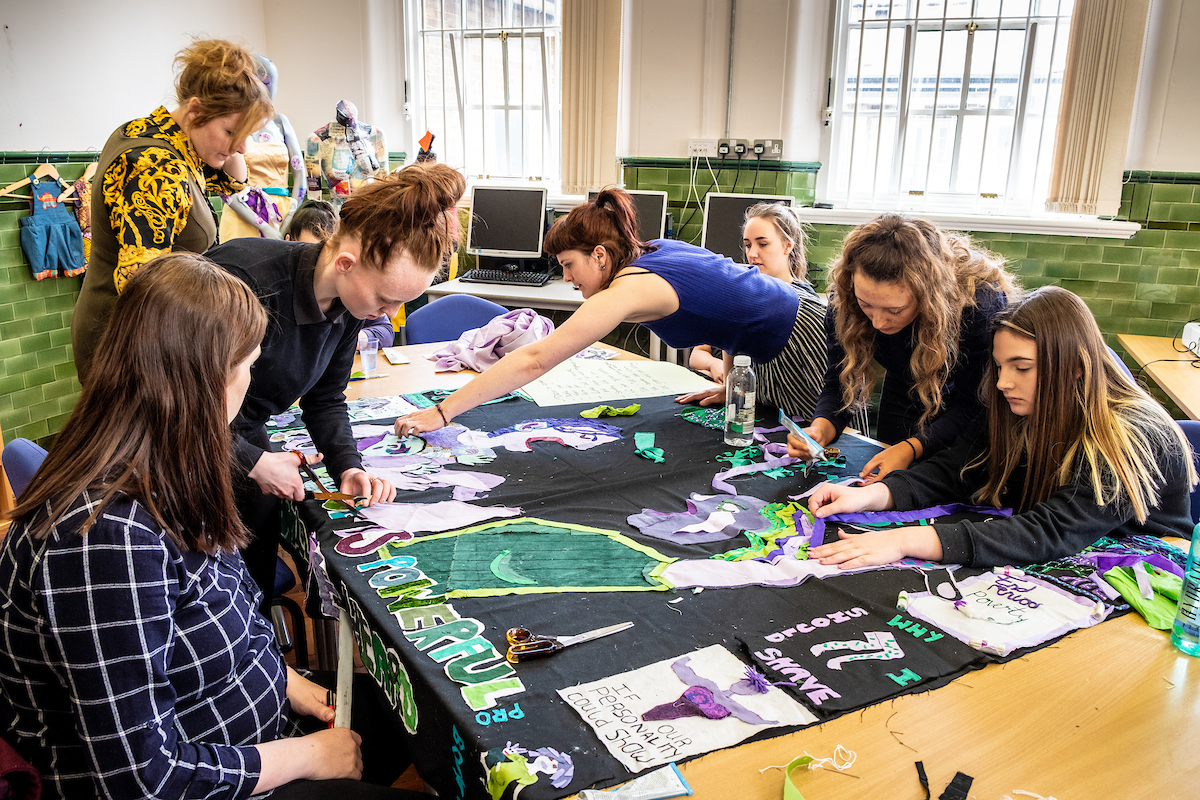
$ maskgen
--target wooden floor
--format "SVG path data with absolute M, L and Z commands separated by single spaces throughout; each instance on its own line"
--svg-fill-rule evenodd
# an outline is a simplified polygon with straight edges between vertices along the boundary
M 410 766 L 406 772 L 393 784 L 393 788 L 398 788 L 421 792 L 425 791 L 425 785 L 414 767 Z M 309 654 L 309 668 L 316 668 L 315 635 L 312 621 L 305 613 L 304 618 Z M 297 586 L 285 595 L 293 600 L 303 609 L 305 605 L 306 599 L 301 585 L 297 581 Z M 296 658 L 294 649 L 284 655 L 285 662 L 290 666 L 296 667 Z M 285 561 L 294 574 L 296 573 L 295 565 L 289 554 L 281 549 Z M 366 672 L 355 652 L 355 671 Z M 296 635 L 293 629 L 293 640 Z M 291 621 L 289 617 L 289 626 Z

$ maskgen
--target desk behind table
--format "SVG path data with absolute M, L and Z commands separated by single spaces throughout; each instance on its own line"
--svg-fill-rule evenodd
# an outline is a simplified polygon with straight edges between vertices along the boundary
M 389 566 L 374 563 L 405 555 L 403 547 L 354 558 L 338 553 L 339 529 L 351 524 L 306 505 L 305 522 L 315 533 L 333 583 L 356 619 L 362 653 L 412 731 L 418 771 L 445 796 L 479 796 L 484 769 L 481 760 L 512 741 L 530 749 L 549 747 L 572 755 L 576 773 L 567 789 L 554 789 L 545 779 L 522 789 L 524 798 L 552 797 L 629 777 L 555 691 L 718 644 L 745 659 L 739 638 L 748 624 L 777 620 L 781 625 L 813 612 L 819 586 L 837 584 L 852 596 L 893 610 L 897 592 L 924 588 L 917 573 L 891 571 L 833 578 L 787 589 L 759 587 L 691 593 L 637 592 L 534 594 L 449 599 L 456 620 L 424 615 L 447 602 L 430 596 L 427 606 L 396 604 L 397 594 L 380 595 Z M 962 769 L 986 780 L 985 769 L 1016 778 L 1004 791 L 1031 785 L 1016 779 L 1026 773 L 1001 759 L 1011 739 L 1011 710 L 1046 697 L 1041 681 L 1049 680 L 1075 704 L 1051 714 L 1044 708 L 1024 711 L 1056 730 L 1070 731 L 1065 712 L 1082 714 L 1093 697 L 1070 689 L 1081 669 L 1088 674 L 1107 667 L 1099 657 L 1111 640 L 1165 667 L 1171 650 L 1162 634 L 1148 634 L 1138 618 L 1102 625 L 1122 627 L 1112 640 L 1087 630 L 1089 648 L 1074 646 L 1076 636 L 1059 644 L 1071 657 L 1032 655 L 1059 663 L 1052 674 L 1026 673 L 1022 683 L 1002 682 L 999 667 L 984 670 L 986 689 L 975 704 L 992 719 L 977 719 L 953 712 L 962 693 L 952 689 L 892 701 L 912 722 L 908 729 L 889 726 L 885 703 L 779 739 L 780 729 L 769 730 L 737 750 L 715 753 L 684 765 L 684 774 L 701 778 L 698 797 L 778 797 L 779 774 L 759 776 L 752 767 L 785 763 L 804 749 L 827 756 L 836 742 L 859 750 L 865 757 L 856 777 L 820 776 L 821 796 L 876 796 L 893 796 L 903 771 L 884 776 L 881 762 L 894 767 L 924 756 L 933 775 Z M 496 461 L 480 469 L 507 477 L 480 505 L 521 506 L 526 517 L 616 531 L 673 558 L 728 550 L 727 542 L 684 547 L 641 536 L 624 519 L 644 508 L 679 511 L 690 492 L 709 492 L 712 475 L 727 465 L 715 458 L 726 450 L 719 433 L 681 420 L 673 402 L 663 399 L 644 402 L 638 416 L 616 419 L 626 438 L 584 452 L 549 443 L 533 443 L 533 453 L 499 451 Z M 504 651 L 504 631 L 518 625 L 561 636 L 625 620 L 635 621 L 633 630 L 566 650 L 544 661 L 519 664 L 510 672 L 496 656 Z M 519 400 L 476 409 L 457 420 L 476 430 L 496 430 L 524 418 L 576 416 L 581 407 L 542 409 Z M 737 480 L 740 494 L 780 501 L 800 490 L 806 482 L 758 475 Z M 458 624 L 454 634 L 469 651 L 444 651 L 440 662 L 430 655 L 454 644 L 454 636 L 421 649 L 419 627 Z M 660 465 L 633 456 L 633 432 L 653 431 L 668 460 Z M 1122 728 L 1108 723 L 1102 733 L 1074 734 L 1094 746 L 1146 730 L 1141 723 Z M 950 733 L 931 739 L 924 731 L 945 731 L 946 715 L 975 736 L 969 740 Z M 1045 765 L 1044 753 L 1064 752 L 1058 742 L 1043 748 L 1027 745 L 1019 751 Z M 1196 680 L 1183 673 L 1176 697 L 1197 698 Z M 424 503 L 447 499 L 450 491 L 434 489 L 410 497 Z M 848 447 L 852 473 L 874 451 Z M 913 757 L 896 730 L 920 739 L 921 755 Z M 1166 705 L 1161 694 L 1146 686 L 1143 699 L 1157 709 Z M 1035 775 L 1075 775 L 1061 763 Z M 465 653 L 474 660 L 467 670 L 450 671 Z M 1194 731 L 1199 728 L 1194 713 L 1182 716 Z M 1194 769 L 1199 759 L 1191 753 L 1183 760 Z M 1063 793 L 1073 785 L 1059 782 L 1054 789 Z M 872 719 L 865 732 L 858 721 Z
M 1181 409 L 1191 420 L 1200 420 L 1200 370 L 1195 366 L 1199 359 L 1189 351 L 1181 352 L 1175 349 L 1174 340 L 1168 337 L 1120 334 L 1117 340 L 1145 371 Z

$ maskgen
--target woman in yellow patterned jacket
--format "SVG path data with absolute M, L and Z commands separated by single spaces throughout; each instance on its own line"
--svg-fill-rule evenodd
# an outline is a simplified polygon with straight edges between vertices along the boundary
M 90 261 L 72 321 L 72 343 L 79 380 L 85 383 L 93 352 L 106 327 L 117 296 L 140 266 L 160 254 L 180 250 L 202 253 L 216 242 L 217 221 L 206 192 L 231 194 L 241 189 L 247 173 L 243 154 L 247 135 L 274 114 L 267 90 L 257 76 L 254 55 L 234 44 L 223 40 L 197 40 L 175 57 L 179 72 L 176 82 L 177 108 L 171 111 L 161 106 L 145 117 L 123 124 L 112 134 L 102 151 L 90 199 L 93 233 Z

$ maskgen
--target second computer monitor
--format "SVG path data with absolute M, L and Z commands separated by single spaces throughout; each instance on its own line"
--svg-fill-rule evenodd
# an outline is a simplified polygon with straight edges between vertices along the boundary
M 631 197 L 633 201 L 638 224 L 639 238 L 644 241 L 663 237 L 665 233 L 668 194 L 664 191 L 640 190 L 625 190 Z M 588 201 L 594 200 L 599 192 L 591 189 L 588 193 Z
M 546 188 L 487 186 L 477 185 L 472 188 L 471 210 L 467 244 L 467 251 L 477 255 L 507 258 L 538 258 L 541 254 L 545 228 L 547 193 Z
M 711 192 L 706 195 L 702 233 L 701 246 L 715 253 L 731 258 L 734 262 L 742 264 L 748 263 L 744 252 L 742 231 L 746 212 L 750 207 L 759 203 L 781 203 L 790 207 L 794 202 L 794 197 Z

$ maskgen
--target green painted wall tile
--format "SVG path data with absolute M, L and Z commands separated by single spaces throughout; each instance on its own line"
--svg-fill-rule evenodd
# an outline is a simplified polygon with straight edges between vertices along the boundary
M 1191 310 L 1191 305 L 1186 303 L 1174 303 L 1154 302 L 1152 308 L 1152 314 L 1157 318 L 1161 320 L 1175 320 L 1179 322 L 1187 322 L 1190 318 Z
M 1126 300 L 1114 299 L 1112 310 L 1114 315 L 1120 317 L 1131 318 L 1146 317 L 1150 315 L 1152 308 L 1152 303 L 1148 300 Z
M 1125 242 L 1126 246 L 1130 246 L 1146 248 L 1160 248 L 1164 246 L 1166 230 L 1158 230 L 1142 229 Z
M 24 373 L 24 382 L 28 388 L 38 387 L 40 392 L 41 387 L 55 380 L 52 367 L 42 367 L 37 369 Z M 46 416 L 34 414 L 34 417 L 42 416 Z
M 72 395 L 78 391 L 78 386 L 71 381 L 66 379 L 62 380 L 56 380 L 43 385 L 43 395 L 48 399 L 55 399 Z
M 2 366 L 3 362 L 10 358 L 20 355 L 20 347 L 19 340 L 15 339 L 0 341 L 0 374 L 4 374 Z
M 1126 265 L 1132 265 L 1141 264 L 1142 248 L 1115 246 L 1107 246 L 1103 248 L 1103 256 L 1101 260 L 1106 263 L 1112 263 Z
M 1064 245 L 1063 254 L 1059 260 L 1071 261 L 1090 262 L 1101 262 L 1103 253 L 1101 246 L 1091 245 L 1069 245 Z
M 0 411 L 0 428 L 4 430 L 5 441 L 11 441 L 12 438 L 16 438 L 17 434 L 9 432 L 14 431 L 22 425 L 28 424 L 30 419 L 27 407 L 15 405 L 10 410 L 4 411 Z
M 1137 284 L 1112 281 L 1098 281 L 1094 297 L 1100 298 L 1117 299 L 1123 299 L 1127 300 L 1133 297 Z
M 1135 292 L 1135 298 L 1140 301 L 1170 302 L 1174 302 L 1175 298 L 1175 287 L 1163 284 L 1139 284 Z
M 1121 266 L 1119 270 L 1119 280 L 1126 282 L 1139 283 L 1154 283 L 1157 278 L 1157 267 L 1135 266 Z
M 647 188 L 646 184 L 666 184 L 668 180 L 667 170 L 664 168 L 642 167 L 638 169 L 638 185 L 636 188 L 642 189 Z
M 1200 204 L 1194 203 L 1180 203 L 1171 205 L 1168 218 L 1173 221 L 1200 222 Z
M 1165 221 L 1171 220 L 1171 211 L 1174 204 L 1163 202 L 1159 202 L 1157 199 L 1149 204 L 1146 220 Z
M 11 375 L 22 374 L 37 367 L 36 353 L 26 353 L 11 358 L 5 359 L 3 363 L 4 367 L 4 374 Z
M 1046 243 L 1034 242 L 1036 243 L 1028 243 L 1025 258 L 1060 262 L 1066 260 L 1065 255 L 1065 245 L 1061 243 Z
M 6 395 L 25 389 L 23 377 L 20 373 L 15 375 L 0 376 L 0 395 Z
M 1096 291 L 1098 282 L 1096 281 L 1067 279 L 1063 279 L 1059 285 L 1068 290 L 1073 292 L 1083 298 L 1089 297 L 1094 295 Z
M 989 249 L 1007 259 L 1025 259 L 1027 252 L 1028 244 L 1024 242 L 1008 241 L 997 240 L 989 242 Z
M 1178 286 L 1193 286 L 1197 284 L 1197 270 L 1191 268 L 1175 267 L 1174 268 L 1165 266 L 1158 269 L 1158 282 L 1166 284 L 1174 284 Z
M 1179 265 L 1182 259 L 1182 254 L 1195 251 L 1186 251 L 1178 249 L 1147 249 L 1143 250 L 1143 265 L 1152 266 L 1164 266 L 1171 267 Z
M 11 322 L 0 324 L 0 338 L 7 340 L 14 339 L 30 335 L 33 333 L 32 322 L 28 319 L 17 319 Z
M 1167 336 L 1172 335 L 1172 331 L 1178 327 L 1177 323 L 1170 321 L 1164 321 L 1153 319 L 1138 319 L 1134 318 L 1129 320 L 1129 328 L 1128 333 L 1140 335 L 1161 336 Z
M 63 346 L 53 347 L 49 346 L 44 349 L 37 352 L 38 363 L 39 367 L 52 367 L 73 360 L 70 346 Z M 52 372 L 47 380 L 54 380 L 55 377 Z
M 33 317 L 32 321 L 34 332 L 38 333 L 54 331 L 62 328 L 62 313 L 48 313 L 43 315 Z
M 1168 248 L 1177 248 L 1195 250 L 1200 250 L 1200 231 L 1166 231 L 1164 246 Z
M 1043 272 L 1046 277 L 1061 279 L 1072 279 L 1079 278 L 1081 273 L 1081 264 L 1077 263 L 1046 263 Z
M 14 431 L 14 435 L 19 438 L 28 438 L 36 441 L 47 436 L 49 433 L 47 424 L 45 420 L 37 420 L 25 425 L 18 426 Z
M 1184 184 L 1148 184 L 1152 189 L 1152 201 L 1158 203 L 1191 203 L 1193 196 L 1193 186 Z
M 1097 281 L 1115 281 L 1119 279 L 1119 274 L 1120 266 L 1115 264 L 1091 263 L 1085 263 L 1081 265 L 1080 277 Z
M 1094 316 L 1098 318 L 1111 316 L 1112 310 L 1112 300 L 1106 299 L 1093 298 L 1086 300 L 1086 304 L 1092 312 Z
M 690 182 L 691 171 L 687 169 L 677 169 L 667 168 L 667 183 L 687 186 Z
M 59 379 L 75 377 L 77 374 L 73 361 L 54 366 L 56 380 Z
M 45 349 L 50 346 L 50 338 L 48 333 L 40 333 L 21 338 L 21 350 L 23 354 L 31 353 L 36 355 L 37 351 Z

